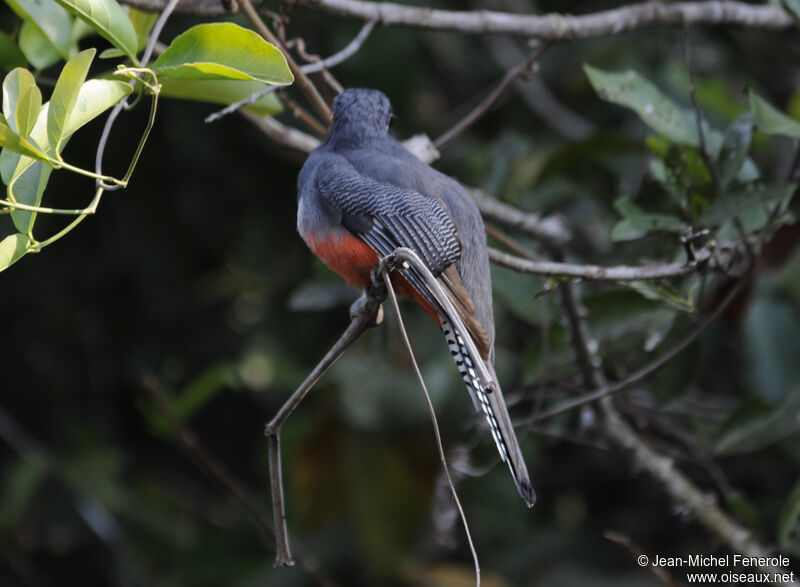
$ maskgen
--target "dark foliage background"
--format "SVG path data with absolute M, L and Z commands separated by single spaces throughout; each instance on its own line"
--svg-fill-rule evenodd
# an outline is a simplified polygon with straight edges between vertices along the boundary
M 195 466 L 153 404 L 147 385 L 164 389 L 205 447 L 269 506 L 264 425 L 347 324 L 347 305 L 356 295 L 311 256 L 295 232 L 295 182 L 303 157 L 276 146 L 240 116 L 204 126 L 208 105 L 163 100 L 157 124 L 129 189 L 107 195 L 98 213 L 56 246 L 0 274 L 0 439 L 0 585 L 315 585 L 298 569 L 272 569 L 273 549 L 234 501 Z M 425 404 L 392 318 L 363 337 L 323 379 L 283 430 L 290 530 L 340 585 L 467 585 L 472 583 L 470 559 L 458 528 L 454 551 L 437 546 L 431 513 L 439 466 Z M 540 500 L 528 512 L 479 429 L 443 342 L 424 313 L 404 305 L 406 320 L 439 414 L 445 443 L 470 447 L 473 466 L 487 472 L 459 484 L 487 585 L 659 585 L 625 548 L 604 538 L 606 530 L 620 531 L 651 554 L 726 553 L 718 541 L 671 502 L 657 483 L 633 469 L 627 458 L 591 429 L 592 411 L 569 413 L 521 434 Z M 764 254 L 756 281 L 717 325 L 649 382 L 618 399 L 645 438 L 670 455 L 699 485 L 719 493 L 721 503 L 768 545 L 775 545 L 799 474 L 800 278 L 796 227 L 787 226 Z M 592 127 L 585 139 L 565 139 L 511 91 L 480 122 L 446 149 L 436 167 L 505 201 L 544 214 L 559 212 L 576 234 L 574 261 L 615 264 L 670 257 L 678 251 L 674 238 L 653 237 L 613 244 L 609 234 L 619 218 L 612 202 L 627 192 L 657 209 L 663 193 L 647 175 L 649 132 L 630 112 L 599 100 L 583 74 L 583 62 L 610 70 L 633 68 L 688 107 L 688 77 L 682 30 L 660 28 L 553 47 L 541 59 L 539 77 L 565 106 Z M 334 72 L 345 87 L 366 86 L 382 89 L 394 101 L 400 138 L 420 131 L 436 137 L 467 112 L 506 71 L 493 59 L 492 38 L 379 28 L 358 54 Z M 555 295 L 533 298 L 545 282 L 494 267 L 499 374 L 518 415 L 529 415 L 536 401 L 568 396 L 579 382 Z M 690 31 L 699 102 L 711 122 L 722 130 L 748 107 L 742 88 L 747 84 L 796 117 L 800 115 L 798 34 L 720 29 Z M 663 301 L 651 301 L 624 286 L 583 284 L 583 291 L 608 376 L 620 377 L 651 357 L 642 344 Z M 327 55 L 348 43 L 359 24 L 297 9 L 289 33 L 303 35 L 311 52 Z M 785 175 L 794 153 L 790 140 L 756 135 L 753 155 L 765 176 Z M 92 185 L 59 172 L 50 185 L 51 205 L 80 206 Z M 133 112 L 118 125 L 107 160 L 123 166 L 144 118 Z M 91 166 L 98 124 L 74 139 L 67 154 Z M 590 12 L 620 2 L 570 2 L 570 12 Z M 679 314 L 667 340 L 691 326 L 691 316 Z M 166 31 L 172 37 L 194 21 L 176 16 Z M 733 451 L 714 451 L 725 434 L 738 434 Z M 564 10 L 560 2 L 538 2 L 519 9 Z M 725 285 L 710 278 L 706 300 Z

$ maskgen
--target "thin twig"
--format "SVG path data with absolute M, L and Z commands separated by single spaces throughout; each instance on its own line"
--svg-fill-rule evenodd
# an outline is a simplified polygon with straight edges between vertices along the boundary
M 358 33 L 345 48 L 323 60 L 318 61 L 301 66 L 300 70 L 307 75 L 329 69 L 345 61 L 359 50 L 375 27 L 375 21 L 367 21 L 362 27 Z M 245 98 L 226 107 L 204 118 L 206 123 L 211 123 L 246 106 L 254 103 L 267 94 L 277 90 L 280 86 L 267 86 Z
M 395 292 L 388 275 L 388 270 L 385 269 L 383 274 L 385 283 L 397 317 L 400 330 L 420 385 L 426 400 L 431 418 L 440 460 L 454 501 L 457 507 L 464 529 L 467 541 L 472 555 L 476 578 L 476 585 L 480 587 L 481 582 L 479 561 L 469 528 L 468 522 L 450 473 L 446 458 L 436 414 L 432 401 L 412 348 L 403 320 Z
M 641 547 L 634 543 L 629 536 L 609 530 L 603 533 L 605 538 L 613 542 L 622 546 L 637 558 L 637 562 L 641 567 L 643 561 L 647 567 L 661 582 L 670 587 L 680 587 L 680 585 L 663 567 L 649 564 L 650 558 Z
M 533 69 L 538 58 L 547 47 L 543 45 L 524 59 L 524 60 L 508 71 L 499 83 L 481 102 L 481 103 L 460 120 L 452 127 L 437 138 L 434 143 L 437 149 L 441 149 L 455 138 L 487 112 L 500 96 L 509 84 L 518 77 L 530 73 Z
M 712 179 L 713 184 L 716 188 L 719 184 L 716 170 L 711 160 L 706 146 L 705 135 L 703 125 L 702 114 L 696 96 L 696 87 L 694 74 L 694 70 L 691 60 L 690 37 L 689 28 L 688 24 L 684 26 L 684 55 L 689 74 L 689 91 L 692 108 L 694 112 L 698 138 L 698 150 L 703 161 Z
M 204 472 L 237 502 L 248 514 L 264 538 L 267 545 L 271 547 L 275 537 L 275 531 L 268 514 L 263 509 L 258 498 L 227 470 L 205 447 L 199 439 L 182 421 L 175 412 L 159 383 L 153 376 L 144 377 L 143 384 L 159 412 L 164 418 L 183 446 Z M 318 563 L 303 549 L 298 559 L 303 570 L 315 579 L 322 587 L 335 587 L 336 583 L 319 569 Z
M 249 0 L 237 0 L 247 18 L 263 38 L 282 50 L 290 70 L 294 76 L 298 86 L 326 125 L 331 125 L 332 115 L 330 108 L 314 85 L 297 64 L 289 53 L 283 47 L 279 40 L 264 23 Z
M 280 432 L 283 424 L 302 401 L 313 386 L 326 371 L 362 333 L 379 322 L 380 304 L 385 297 L 385 289 L 382 283 L 374 279 L 365 296 L 356 302 L 351 310 L 351 322 L 345 331 L 303 382 L 265 426 L 268 449 L 274 526 L 276 537 L 276 566 L 290 566 L 294 564 L 290 546 L 285 511 L 285 500 L 282 476 L 282 467 L 280 453 Z
M 656 359 L 632 373 L 622 380 L 609 384 L 605 384 L 598 386 L 592 391 L 570 400 L 565 401 L 556 406 L 533 417 L 514 423 L 521 426 L 541 421 L 597 401 L 608 396 L 615 394 L 647 378 L 665 365 L 689 346 L 714 322 L 720 317 L 746 285 L 747 279 L 741 278 L 714 310 L 705 317 L 680 341 Z
M 303 122 L 316 133 L 319 137 L 323 137 L 328 134 L 328 129 L 318 121 L 307 111 L 303 108 L 293 99 L 288 96 L 285 92 L 281 92 L 280 96 L 285 105 L 287 106 L 294 116 Z

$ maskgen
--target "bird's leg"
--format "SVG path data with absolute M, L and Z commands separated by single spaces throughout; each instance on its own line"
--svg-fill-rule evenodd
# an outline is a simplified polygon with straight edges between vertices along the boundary
M 282 467 L 280 453 L 280 433 L 281 427 L 317 381 L 327 370 L 364 331 L 380 323 L 382 315 L 381 304 L 386 295 L 386 287 L 379 273 L 373 272 L 371 284 L 363 296 L 351 306 L 351 322 L 342 335 L 302 383 L 265 426 L 265 435 L 267 439 L 273 514 L 276 538 L 276 555 L 275 566 L 292 566 L 294 562 L 290 548 L 285 513 L 285 501 L 282 476 Z

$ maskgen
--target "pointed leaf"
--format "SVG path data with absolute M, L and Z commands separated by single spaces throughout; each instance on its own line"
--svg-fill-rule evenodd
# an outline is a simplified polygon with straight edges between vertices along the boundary
M 17 233 L 7 237 L 0 242 L 0 271 L 6 269 L 24 255 L 27 251 L 28 239 L 25 234 Z
M 263 83 L 248 81 L 235 81 L 205 80 L 191 81 L 176 79 L 163 79 L 162 84 L 161 95 L 170 98 L 178 98 L 227 105 L 243 99 L 264 87 Z M 283 106 L 275 93 L 270 93 L 244 108 L 260 115 L 270 115 L 282 112 Z
M 72 37 L 71 20 L 68 13 L 53 0 L 6 0 L 6 2 L 17 15 L 37 28 L 58 51 L 63 58 L 68 58 L 73 44 Z
M 28 140 L 22 138 L 13 131 L 8 124 L 4 116 L 0 115 L 0 147 L 10 150 L 18 154 L 23 154 L 33 158 L 46 160 L 47 156 Z
M 70 136 L 81 127 L 132 93 L 133 89 L 129 84 L 115 80 L 90 80 L 81 85 L 75 104 L 64 129 L 64 140 Z
M 740 189 L 725 192 L 718 196 L 703 214 L 700 219 L 702 224 L 709 226 L 718 226 L 737 216 L 742 222 L 746 231 L 750 232 L 762 229 L 768 220 L 771 208 L 777 205 L 782 209 L 786 208 L 791 200 L 797 188 L 797 184 L 783 183 L 763 184 L 758 184 L 746 186 Z
M 17 67 L 27 67 L 27 62 L 22 52 L 16 43 L 4 32 L 0 30 L 0 69 L 9 71 Z
M 177 37 L 153 65 L 159 77 L 192 80 L 248 80 L 280 85 L 290 84 L 294 80 L 284 56 L 276 47 L 265 41 L 253 31 L 231 23 L 215 23 L 195 26 Z
M 750 88 L 747 89 L 751 109 L 756 119 L 759 129 L 768 134 L 777 134 L 789 137 L 795 139 L 800 139 L 800 123 L 787 115 L 781 112 L 766 100 L 758 95 Z
M 3 100 L 3 113 L 10 128 L 22 138 L 28 137 L 33 129 L 39 114 L 42 104 L 42 96 L 33 76 L 28 70 L 21 68 L 16 68 L 5 77 L 2 88 Z
M 19 46 L 28 62 L 36 69 L 44 69 L 60 61 L 62 57 L 59 51 L 41 31 L 32 22 L 24 21 L 21 27 L 19 37 Z
M 56 0 L 59 4 L 80 18 L 90 26 L 99 34 L 115 46 L 125 52 L 131 59 L 135 59 L 137 48 L 137 35 L 131 22 L 119 4 L 114 0 Z
M 738 176 L 746 160 L 752 138 L 754 122 L 753 116 L 748 113 L 736 119 L 726 132 L 716 164 L 717 173 L 721 190 L 725 190 L 730 183 Z
M 798 433 L 800 429 L 800 389 L 794 387 L 781 404 L 772 405 L 760 400 L 750 402 L 733 412 L 721 428 L 714 449 L 716 454 L 728 455 L 752 453 Z
M 47 121 L 47 134 L 50 145 L 54 150 L 56 154 L 60 153 L 61 147 L 60 143 L 63 137 L 66 124 L 77 102 L 79 91 L 85 79 L 96 50 L 92 48 L 82 52 L 65 65 L 58 79 L 49 103 L 49 111 Z
M 650 232 L 659 231 L 680 232 L 686 227 L 678 217 L 667 214 L 646 212 L 636 205 L 629 196 L 624 196 L 617 199 L 614 204 L 616 209 L 623 218 L 613 228 L 611 237 L 613 241 L 624 241 L 640 238 Z
M 654 85 L 637 73 L 631 70 L 624 72 L 606 72 L 585 64 L 584 69 L 592 85 L 599 96 L 605 100 L 633 109 L 648 126 L 674 142 L 696 146 L 699 141 L 695 122 L 688 114 L 686 110 L 677 105 L 665 95 Z
M 128 16 L 133 26 L 137 36 L 137 51 L 145 48 L 150 37 L 150 33 L 154 26 L 159 16 L 158 12 L 145 12 L 129 6 Z

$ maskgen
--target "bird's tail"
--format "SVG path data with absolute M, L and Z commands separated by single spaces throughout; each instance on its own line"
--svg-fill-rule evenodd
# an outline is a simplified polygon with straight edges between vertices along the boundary
M 536 497 L 524 459 L 493 367 L 479 356 L 473 356 L 464 342 L 447 317 L 440 316 L 441 326 L 451 353 L 477 409 L 483 411 L 502 460 L 507 463 L 520 495 L 529 507 L 534 505 Z M 482 385 L 476 370 L 477 361 L 483 362 L 492 380 L 488 386 Z

